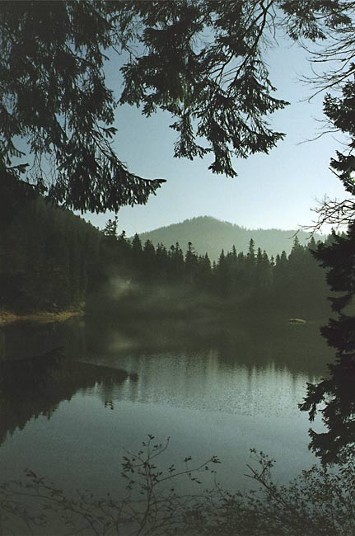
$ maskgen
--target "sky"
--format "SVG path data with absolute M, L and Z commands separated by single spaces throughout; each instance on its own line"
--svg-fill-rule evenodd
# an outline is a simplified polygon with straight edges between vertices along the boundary
M 270 116 L 271 125 L 277 130 L 284 132 L 287 137 L 267 154 L 254 155 L 245 160 L 235 158 L 234 165 L 239 177 L 234 178 L 213 174 L 208 168 L 212 158 L 190 160 L 173 158 L 173 149 L 176 134 L 168 125 L 173 122 L 169 114 L 160 112 L 149 118 L 144 118 L 139 109 L 126 105 L 119 108 L 115 126 L 119 129 L 114 144 L 119 157 L 133 173 L 148 178 L 163 178 L 167 181 L 144 206 L 122 207 L 119 213 L 119 231 L 125 230 L 128 236 L 176 223 L 198 216 L 206 215 L 251 229 L 264 228 L 296 229 L 309 225 L 317 218 L 313 210 L 325 196 L 342 199 L 345 192 L 340 182 L 329 169 L 329 160 L 341 146 L 341 134 L 327 134 L 313 141 L 308 141 L 318 136 L 324 126 L 322 122 L 322 94 L 308 101 L 315 89 L 301 81 L 300 76 L 311 73 L 307 53 L 298 47 L 287 43 L 270 52 L 268 60 L 271 81 L 278 89 L 275 95 L 290 102 L 290 106 Z M 84 217 L 96 226 L 102 229 L 113 213 L 98 215 L 85 214 Z M 108 83 L 112 88 L 120 79 L 114 75 L 116 71 L 113 63 L 109 66 Z

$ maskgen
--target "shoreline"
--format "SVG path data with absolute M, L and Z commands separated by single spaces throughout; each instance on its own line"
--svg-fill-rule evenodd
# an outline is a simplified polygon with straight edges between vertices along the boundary
M 0 312 L 0 326 L 21 322 L 30 322 L 47 323 L 62 322 L 74 317 L 79 317 L 84 315 L 84 311 L 80 310 L 65 310 L 67 311 L 53 312 L 44 311 L 31 313 L 21 314 L 5 311 Z

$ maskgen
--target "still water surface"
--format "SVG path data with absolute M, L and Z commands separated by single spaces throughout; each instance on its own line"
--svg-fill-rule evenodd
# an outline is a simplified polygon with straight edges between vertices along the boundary
M 280 481 L 287 481 L 316 461 L 307 448 L 309 423 L 306 415 L 298 410 L 297 404 L 303 400 L 307 382 L 316 380 L 325 371 L 325 364 L 333 355 L 319 335 L 319 327 L 315 324 L 293 326 L 281 321 L 232 323 L 220 325 L 179 321 L 99 324 L 93 321 L 73 320 L 64 324 L 7 326 L 0 331 L 2 374 L 0 382 L 0 458 L 1 480 L 20 477 L 23 468 L 30 468 L 54 481 L 56 485 L 65 489 L 86 488 L 101 494 L 120 489 L 120 462 L 127 449 L 136 452 L 149 433 L 161 440 L 170 437 L 170 446 L 160 462 L 179 465 L 179 461 L 190 455 L 198 462 L 216 454 L 223 463 L 218 468 L 219 482 L 231 489 L 248 487 L 248 479 L 243 476 L 250 461 L 249 449 L 254 447 L 267 453 L 277 461 L 276 478 Z M 67 359 L 52 366 L 50 357 L 29 359 L 62 345 Z

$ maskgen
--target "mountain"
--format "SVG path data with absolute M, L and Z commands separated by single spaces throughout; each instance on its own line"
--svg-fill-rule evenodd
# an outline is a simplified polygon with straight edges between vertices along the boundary
M 259 247 L 267 252 L 269 256 L 275 256 L 285 250 L 287 254 L 291 251 L 296 231 L 297 230 L 264 229 L 247 229 L 231 223 L 222 221 L 206 216 L 186 220 L 181 223 L 174 224 L 151 231 L 140 234 L 142 243 L 149 239 L 154 245 L 161 243 L 168 249 L 178 241 L 181 247 L 185 252 L 190 241 L 198 254 L 208 253 L 211 260 L 217 260 L 222 250 L 226 252 L 231 250 L 234 244 L 238 252 L 248 252 L 250 238 L 254 240 L 256 249 Z M 302 246 L 309 241 L 309 233 L 302 231 L 298 231 L 297 235 Z M 319 235 L 314 238 L 320 240 L 325 238 Z

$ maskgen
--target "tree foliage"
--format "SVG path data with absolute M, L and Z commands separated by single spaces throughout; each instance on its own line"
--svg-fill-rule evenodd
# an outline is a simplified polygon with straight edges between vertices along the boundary
M 175 148 L 175 155 L 191 158 L 212 152 L 215 158 L 210 167 L 214 172 L 235 176 L 231 158 L 232 153 L 241 158 L 256 152 L 268 152 L 283 135 L 270 129 L 265 118 L 270 113 L 285 106 L 286 102 L 271 95 L 274 88 L 269 78 L 268 71 L 261 55 L 264 28 L 268 23 L 268 8 L 261 2 L 208 2 L 167 2 L 152 9 L 151 3 L 132 3 L 132 15 L 138 15 L 143 22 L 141 32 L 137 37 L 147 46 L 147 53 L 138 57 L 124 68 L 125 87 L 120 101 L 143 106 L 143 112 L 148 116 L 158 108 L 169 111 L 176 119 L 171 126 L 179 135 Z
M 353 195 L 355 194 L 355 156 L 351 153 L 355 148 L 355 119 L 354 115 L 355 103 L 355 72 L 352 79 L 348 81 L 342 86 L 342 97 L 333 97 L 329 94 L 326 95 L 324 103 L 324 110 L 326 115 L 337 130 L 341 131 L 350 136 L 349 152 L 345 153 L 337 151 L 337 156 L 331 160 L 331 166 L 338 175 L 346 190 Z
M 172 127 L 178 134 L 174 155 L 192 159 L 211 153 L 214 159 L 210 165 L 212 172 L 235 176 L 232 156 L 244 158 L 256 152 L 268 152 L 284 135 L 271 129 L 268 118 L 270 114 L 286 105 L 284 100 L 275 97 L 265 58 L 267 45 L 277 31 L 286 32 L 292 39 L 323 40 L 327 37 L 345 36 L 349 47 L 353 2 L 337 0 L 305 0 L 301 2 L 278 0 L 241 0 L 237 2 L 206 0 L 168 0 L 160 2 L 78 0 L 71 1 L 1 1 L 0 18 L 0 75 L 1 89 L 0 112 L 0 175 L 17 181 L 23 173 L 31 183 L 42 189 L 46 188 L 51 198 L 74 209 L 96 211 L 117 210 L 121 205 L 143 203 L 162 184 L 162 180 L 147 180 L 130 172 L 113 149 L 115 110 L 119 102 L 141 106 L 143 114 L 148 115 L 159 109 L 169 112 L 173 118 Z M 118 53 L 123 79 L 123 90 L 117 101 L 105 78 L 105 61 L 114 58 L 113 50 Z M 26 142 L 26 147 L 18 142 L 20 138 Z
M 350 26 L 343 30 L 341 40 L 334 39 L 328 52 L 323 52 L 319 59 L 325 61 L 335 57 L 340 67 L 323 78 L 329 88 L 335 86 L 340 90 L 338 95 L 326 94 L 324 101 L 324 112 L 333 130 L 339 131 L 349 137 L 346 150 L 336 152 L 336 156 L 330 160 L 331 168 L 340 180 L 350 197 L 342 201 L 326 200 L 318 210 L 318 229 L 323 223 L 348 224 L 348 233 L 344 236 L 338 236 L 334 233 L 329 244 L 319 246 L 314 255 L 327 271 L 327 280 L 330 287 L 336 294 L 330 298 L 333 311 L 337 316 L 329 321 L 328 325 L 321 329 L 330 346 L 336 348 L 336 358 L 334 363 L 328 365 L 329 373 L 327 377 L 314 384 L 309 384 L 306 398 L 300 406 L 302 410 L 307 410 L 312 421 L 319 410 L 327 430 L 323 432 L 310 431 L 311 440 L 310 447 L 325 463 L 340 462 L 353 457 L 355 444 L 355 428 L 354 424 L 355 412 L 354 384 L 355 380 L 355 349 L 354 332 L 355 322 L 353 306 L 354 292 L 354 258 L 355 229 L 354 225 L 355 205 L 354 199 L 355 189 L 355 121 L 354 117 L 355 103 L 355 46 L 353 17 Z M 354 2 L 347 2 L 343 4 L 353 12 L 355 7 Z
M 0 117 L 1 131 L 0 166 L 1 176 L 17 178 L 31 164 L 30 176 L 34 184 L 47 187 L 50 197 L 75 209 L 97 211 L 106 209 L 117 210 L 123 204 L 144 203 L 150 193 L 154 192 L 162 182 L 145 180 L 129 172 L 113 150 L 111 141 L 115 133 L 113 125 L 116 105 L 113 93 L 106 85 L 104 69 L 105 52 L 117 42 L 113 17 L 119 13 L 119 3 L 83 1 L 67 2 L 61 1 L 51 2 L 21 1 L 17 2 L 1 2 L 0 17 L 0 44 L 2 52 L 0 63 L 1 89 Z M 23 138 L 27 143 L 29 155 L 17 147 L 19 138 Z M 21 165 L 13 164 L 20 159 Z
M 51 206 L 40 197 L 36 200 L 28 198 L 14 207 L 11 221 L 0 227 L 0 309 L 20 313 L 31 311 L 54 311 L 80 307 L 87 303 L 89 309 L 97 311 L 98 303 L 104 298 L 103 314 L 124 309 L 151 313 L 152 307 L 158 312 L 196 311 L 201 306 L 205 311 L 222 310 L 264 311 L 285 316 L 307 318 L 322 315 L 327 311 L 325 279 L 323 272 L 312 257 L 311 252 L 316 246 L 314 239 L 309 246 L 302 246 L 296 241 L 289 256 L 284 253 L 270 259 L 266 252 L 256 247 L 254 241 L 250 241 L 248 252 L 237 251 L 235 247 L 220 254 L 218 261 L 212 264 L 208 255 L 199 255 L 190 241 L 185 253 L 178 242 L 167 249 L 163 244 L 154 245 L 149 239 L 143 243 L 137 234 L 132 240 L 127 238 L 124 231 L 118 234 L 118 218 L 109 219 L 102 233 L 68 210 Z M 109 286 L 118 278 L 126 291 L 119 297 Z
M 49 531 L 55 527 L 58 534 L 76 533 L 113 535 L 126 534 L 133 536 L 172 536 L 178 534 L 187 534 L 191 536 L 319 536 L 348 536 L 354 533 L 355 525 L 353 502 L 355 473 L 353 461 L 341 466 L 335 474 L 325 468 L 315 466 L 301 474 L 287 485 L 278 484 L 272 476 L 274 462 L 261 452 L 251 451 L 254 459 L 246 475 L 252 481 L 254 489 L 232 492 L 223 488 L 218 482 L 215 468 L 220 462 L 216 456 L 199 463 L 188 456 L 169 465 L 161 463 L 170 440 L 160 444 L 153 435 L 149 435 L 138 452 L 128 452 L 123 457 L 121 475 L 127 482 L 126 493 L 117 496 L 111 493 L 103 497 L 78 491 L 69 495 L 30 469 L 21 481 L 4 482 L 0 487 L 0 527 L 5 534 L 20 533 L 24 535 Z M 188 484 L 192 492 L 178 490 L 186 490 Z
M 339 93 L 335 95 L 327 92 L 324 98 L 323 110 L 331 131 L 340 132 L 347 138 L 348 142 L 345 149 L 336 151 L 336 155 L 330 160 L 330 168 L 339 179 L 350 196 L 341 201 L 327 199 L 314 211 L 318 214 L 315 228 L 319 229 L 325 223 L 337 226 L 350 224 L 354 221 L 355 209 L 354 195 L 355 191 L 355 158 L 354 154 L 355 144 L 355 120 L 354 116 L 355 102 L 355 64 L 354 59 L 355 53 L 354 25 L 352 21 L 352 33 L 344 32 L 345 36 L 338 45 L 336 58 L 341 64 L 338 68 L 326 76 L 323 83 L 331 87 L 336 87 Z M 326 54 L 321 58 L 325 62 L 333 57 Z M 353 12 L 355 8 L 355 3 L 350 2 Z
M 355 450 L 355 396 L 354 388 L 355 380 L 355 341 L 354 293 L 355 224 L 351 225 L 346 236 L 339 236 L 333 235 L 332 243 L 327 245 L 319 245 L 315 255 L 323 267 L 327 269 L 327 280 L 330 287 L 336 293 L 331 299 L 333 312 L 337 313 L 337 318 L 331 319 L 326 327 L 322 328 L 322 332 L 331 347 L 336 348 L 336 358 L 334 363 L 328 365 L 329 372 L 328 376 L 317 383 L 308 385 L 307 395 L 301 409 L 309 412 L 310 419 L 314 420 L 316 413 L 320 411 L 323 421 L 326 426 L 326 431 L 320 432 L 310 431 L 311 439 L 310 447 L 321 458 L 324 463 L 331 463 L 340 462 L 353 457 Z

